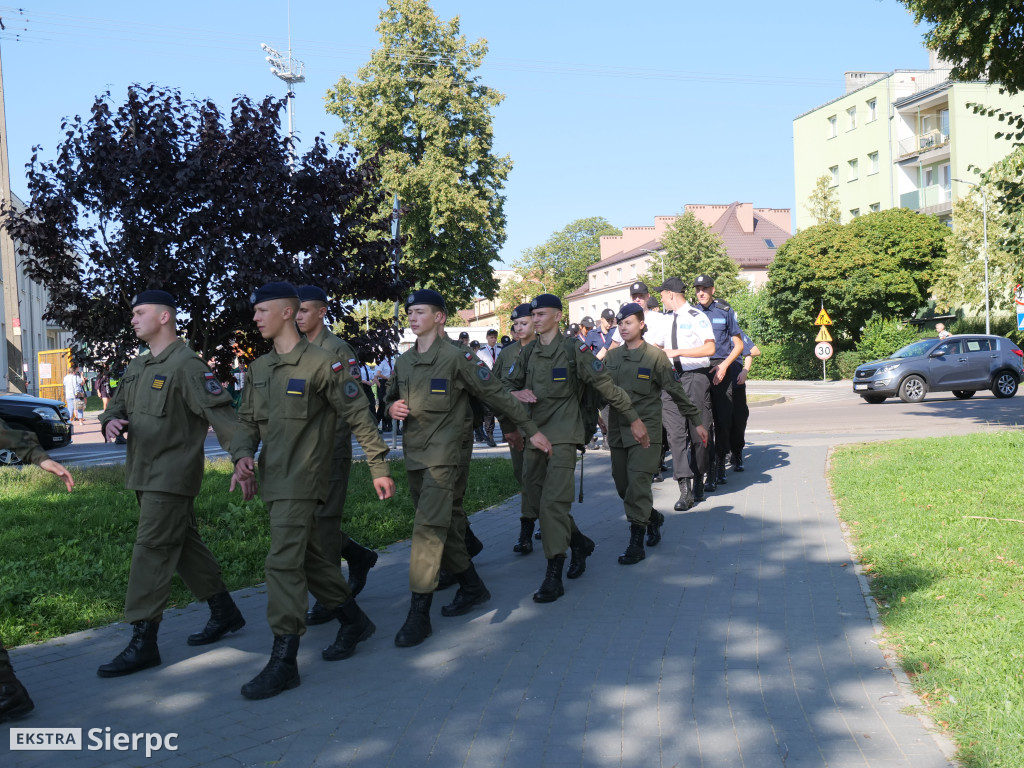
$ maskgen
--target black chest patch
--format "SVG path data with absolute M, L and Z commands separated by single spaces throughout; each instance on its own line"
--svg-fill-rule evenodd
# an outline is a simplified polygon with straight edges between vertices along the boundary
M 553 367 L 552 372 L 551 380 L 555 382 L 564 382 L 568 380 L 568 369 L 564 367 L 554 368 Z
M 637 373 L 637 379 L 644 380 L 651 380 L 651 368 L 638 368 Z
M 306 380 L 291 378 L 288 382 L 286 394 L 290 396 L 296 396 L 300 397 L 304 395 L 306 390 Z
M 430 392 L 433 394 L 448 394 L 448 380 L 444 378 L 432 378 L 430 385 Z

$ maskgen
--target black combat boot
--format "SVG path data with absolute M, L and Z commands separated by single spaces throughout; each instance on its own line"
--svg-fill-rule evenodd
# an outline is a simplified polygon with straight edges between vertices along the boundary
M 744 469 L 742 451 L 732 453 L 732 462 L 731 462 L 734 472 L 741 472 L 745 471 Z
M 399 647 L 412 647 L 421 643 L 432 634 L 429 613 L 432 600 L 432 594 L 412 593 L 410 608 L 404 624 L 395 637 L 395 645 Z
M 204 629 L 200 632 L 189 635 L 186 642 L 191 646 L 199 646 L 216 642 L 228 633 L 237 631 L 245 626 L 245 620 L 229 593 L 225 591 L 211 596 L 207 602 L 210 608 L 211 615 Z
M 443 616 L 449 617 L 461 615 L 468 612 L 475 606 L 483 603 L 490 599 L 490 594 L 477 573 L 474 566 L 470 564 L 469 568 L 455 576 L 460 586 L 451 604 L 442 607 L 441 612 Z
M 466 533 L 464 539 L 469 557 L 473 558 L 479 554 L 484 547 L 483 543 L 474 535 L 467 521 Z
M 348 562 L 348 581 L 353 597 L 358 595 L 365 586 L 369 570 L 374 567 L 378 559 L 378 554 L 373 550 L 364 547 L 348 537 L 345 545 L 341 551 L 342 557 Z
M 570 546 L 571 558 L 569 567 L 566 576 L 570 579 L 576 579 L 583 575 L 586 569 L 586 560 L 594 551 L 595 547 L 595 543 L 587 537 L 581 533 L 578 529 L 574 529 L 570 539 Z
M 493 433 L 493 429 L 486 432 L 486 444 L 490 447 L 497 447 L 497 443 L 494 440 Z
M 706 493 L 709 483 L 703 479 L 707 476 L 701 475 L 694 476 L 693 487 L 693 494 L 694 504 L 704 501 L 706 497 Z M 714 490 L 714 484 L 711 484 L 711 490 Z
M 653 547 L 660 543 L 662 537 L 661 528 L 665 521 L 664 515 L 656 510 L 652 509 L 649 521 L 646 527 L 647 537 L 646 542 L 648 547 Z
M 514 553 L 527 554 L 533 551 L 532 535 L 533 535 L 535 521 L 532 519 L 521 517 L 520 521 L 521 527 L 519 538 L 516 544 L 513 548 Z
M 683 478 L 679 480 L 680 496 L 674 506 L 675 511 L 685 511 L 691 508 L 694 503 L 693 478 Z
M 328 623 L 336 618 L 333 612 L 328 609 L 317 601 L 306 613 L 306 626 L 313 626 Z
M 618 563 L 625 565 L 635 564 L 645 559 L 644 540 L 645 527 L 642 524 L 631 523 L 630 528 L 630 537 L 628 545 L 624 553 L 618 557 Z
M 547 561 L 547 568 L 545 577 L 538 591 L 533 594 L 533 601 L 541 603 L 548 603 L 553 602 L 565 594 L 561 576 L 565 560 L 565 555 L 558 555 Z
M 438 584 L 435 588 L 435 591 L 444 590 L 454 586 L 457 582 L 455 575 L 443 568 L 439 569 Z
M 717 461 L 716 484 L 719 485 L 727 484 L 726 467 L 726 456 L 720 456 Z
M 374 624 L 356 603 L 353 596 L 347 602 L 337 607 L 333 613 L 341 625 L 333 644 L 322 651 L 322 658 L 327 661 L 346 659 L 353 655 L 359 642 L 369 639 L 374 633 L 376 628 Z
M 260 673 L 241 688 L 242 695 L 249 699 L 266 699 L 277 695 L 286 690 L 298 687 L 301 681 L 297 667 L 296 657 L 299 644 L 299 635 L 282 635 L 275 637 L 269 661 Z
M 0 723 L 23 716 L 33 710 L 34 705 L 25 687 L 16 677 L 9 663 L 4 663 L 0 669 Z M 0 650 L 4 649 L 0 643 Z
M 160 622 L 148 621 L 138 621 L 133 623 L 133 635 L 126 648 L 110 662 L 100 666 L 97 671 L 98 676 L 106 678 L 126 675 L 155 666 L 159 665 L 161 660 L 156 640 Z

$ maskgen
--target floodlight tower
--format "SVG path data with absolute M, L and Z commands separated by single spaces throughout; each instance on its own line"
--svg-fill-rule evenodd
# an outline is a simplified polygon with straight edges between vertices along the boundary
M 271 66 L 271 73 L 286 83 L 288 87 L 286 98 L 291 159 L 294 167 L 295 158 L 293 113 L 294 85 L 305 81 L 304 64 L 292 56 L 290 28 L 290 5 L 289 3 L 288 40 L 288 49 L 287 54 L 283 54 L 265 43 L 261 43 L 261 47 L 266 53 L 265 59 Z

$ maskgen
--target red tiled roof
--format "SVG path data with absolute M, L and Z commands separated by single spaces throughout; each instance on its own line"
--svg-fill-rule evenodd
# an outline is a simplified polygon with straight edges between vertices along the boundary
M 737 216 L 738 202 L 734 202 L 719 218 L 712 227 L 712 231 L 721 236 L 728 254 L 741 269 L 755 269 L 767 267 L 774 258 L 778 248 L 793 235 L 759 215 L 755 210 L 753 214 L 753 232 L 745 232 Z M 775 248 L 769 247 L 765 240 L 771 240 Z

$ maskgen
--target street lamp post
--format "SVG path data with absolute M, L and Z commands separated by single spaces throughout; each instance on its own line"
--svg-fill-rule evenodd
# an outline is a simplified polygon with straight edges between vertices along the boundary
M 972 186 L 978 187 L 983 199 L 983 249 L 984 271 L 985 309 L 986 334 L 990 334 L 990 315 L 989 292 L 989 268 L 988 249 L 987 226 L 987 195 L 984 185 L 978 183 L 956 178 L 952 180 Z

